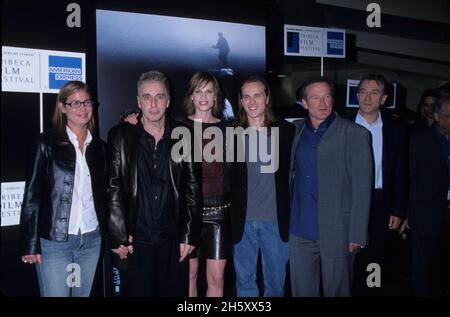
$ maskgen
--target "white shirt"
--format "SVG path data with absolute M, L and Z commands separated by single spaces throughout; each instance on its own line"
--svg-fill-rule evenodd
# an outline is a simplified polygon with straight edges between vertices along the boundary
M 372 136 L 372 147 L 374 156 L 375 166 L 375 189 L 382 189 L 383 185 L 382 172 L 382 161 L 383 139 L 382 130 L 383 124 L 380 112 L 378 112 L 377 120 L 370 125 L 365 118 L 358 112 L 355 121 L 357 123 L 364 127 L 370 131 Z
M 91 181 L 90 172 L 87 163 L 85 155 L 87 147 L 92 140 L 92 136 L 88 130 L 86 139 L 83 146 L 83 153 L 82 153 L 76 136 L 67 125 L 66 130 L 70 141 L 74 146 L 76 154 L 76 162 L 72 200 L 69 223 L 69 234 L 77 235 L 80 231 L 82 234 L 93 231 L 96 229 L 99 223 L 97 217 L 94 205 Z

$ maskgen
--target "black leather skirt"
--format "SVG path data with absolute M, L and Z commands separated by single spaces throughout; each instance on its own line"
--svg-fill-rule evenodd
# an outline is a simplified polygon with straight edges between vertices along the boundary
M 203 211 L 203 219 L 200 240 L 200 245 L 191 254 L 191 258 L 197 258 L 200 252 L 201 256 L 207 259 L 227 259 L 230 251 L 231 245 L 229 221 L 229 214 L 230 204 L 227 196 L 218 196 L 212 197 L 204 198 L 203 203 L 204 204 Z

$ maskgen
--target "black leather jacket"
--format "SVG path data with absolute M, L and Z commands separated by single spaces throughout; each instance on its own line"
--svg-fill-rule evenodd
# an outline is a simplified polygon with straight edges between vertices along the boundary
M 128 235 L 134 235 L 136 224 L 137 166 L 137 159 L 136 150 L 139 139 L 143 130 L 141 126 L 122 122 L 111 129 L 108 136 L 108 186 L 107 190 L 108 208 L 110 213 L 108 226 L 109 230 L 110 247 L 114 249 L 122 245 L 128 245 Z M 201 185 L 199 175 L 198 164 L 182 161 L 175 161 L 170 157 L 170 175 L 175 207 L 175 216 L 179 243 L 197 246 L 199 239 L 202 217 Z M 182 124 L 167 120 L 170 130 Z M 170 139 L 170 149 L 178 140 Z
M 40 238 L 56 241 L 67 241 L 76 163 L 76 153 L 66 134 L 66 139 L 57 139 L 55 131 L 51 130 L 39 135 L 34 142 L 27 172 L 26 183 L 20 221 L 22 242 L 22 254 L 41 254 Z M 105 232 L 106 188 L 106 146 L 103 141 L 94 137 L 86 149 L 86 160 L 90 172 L 94 204 L 101 232 Z

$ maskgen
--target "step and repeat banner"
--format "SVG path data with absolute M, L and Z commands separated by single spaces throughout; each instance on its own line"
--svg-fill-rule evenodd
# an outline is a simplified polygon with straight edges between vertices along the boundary
M 31 134 L 35 135 L 50 127 L 50 119 L 54 106 L 54 102 L 49 104 L 50 100 L 55 100 L 60 87 L 68 81 L 75 80 L 86 81 L 85 54 L 81 53 L 2 46 L 2 118 L 6 115 L 6 129 L 2 123 L 2 167 L 1 190 L 1 227 L 19 225 L 20 211 L 25 183 L 24 178 L 24 164 L 26 149 L 32 139 L 18 141 L 16 136 L 22 136 L 24 129 L 32 128 Z M 35 120 L 34 124 L 27 124 L 28 119 Z M 36 113 L 40 114 L 32 119 L 30 115 Z
M 163 71 L 169 76 L 173 89 L 171 97 L 171 115 L 176 118 L 184 115 L 182 104 L 188 82 L 193 73 L 200 70 L 212 72 L 217 78 L 225 95 L 225 117 L 232 119 L 238 109 L 238 92 L 241 81 L 249 75 L 264 75 L 266 71 L 266 26 L 209 20 L 105 10 L 96 10 L 96 64 L 99 125 L 100 137 L 105 140 L 109 129 L 118 122 L 124 110 L 136 108 L 136 83 L 141 73 L 153 69 Z M 29 149 L 34 136 L 49 129 L 58 91 L 65 82 L 72 80 L 86 81 L 85 54 L 81 53 L 6 46 L 2 46 L 2 125 L 1 184 L 2 282 L 7 296 L 38 296 L 34 267 L 22 265 L 20 261 L 20 215 L 25 183 L 25 172 Z M 119 272 L 111 266 L 110 253 L 105 251 L 102 271 L 103 287 L 105 296 L 120 296 L 122 291 Z
M 54 109 L 58 91 L 63 84 L 71 80 L 86 80 L 85 59 L 85 54 L 65 51 L 55 51 L 20 47 L 2 46 L 2 83 L 1 106 L 1 222 L 1 295 L 8 296 L 39 296 L 37 279 L 34 266 L 25 266 L 20 260 L 21 253 L 20 242 L 20 215 L 25 183 L 25 171 L 31 145 L 35 136 L 51 127 L 51 117 Z

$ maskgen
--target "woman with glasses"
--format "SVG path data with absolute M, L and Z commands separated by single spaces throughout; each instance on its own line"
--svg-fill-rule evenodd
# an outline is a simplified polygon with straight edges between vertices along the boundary
M 95 136 L 94 105 L 90 88 L 85 83 L 78 81 L 69 81 L 61 88 L 58 95 L 53 116 L 53 128 L 41 134 L 35 139 L 27 172 L 26 183 L 20 222 L 23 242 L 22 261 L 27 264 L 36 264 L 36 268 L 41 296 L 76 297 L 89 296 L 97 266 L 101 245 L 101 236 L 104 226 L 106 184 L 105 143 Z

